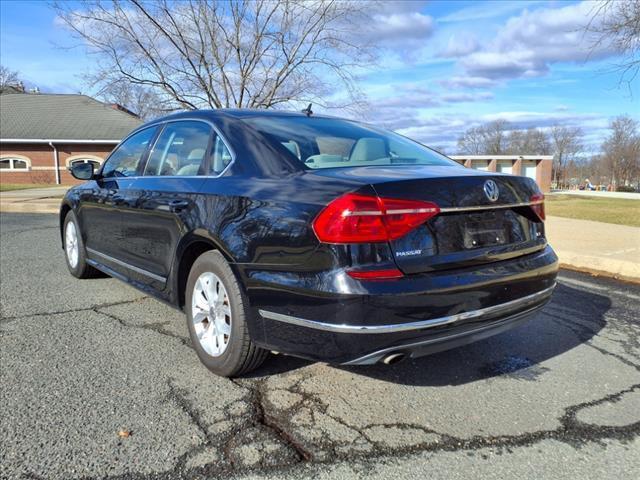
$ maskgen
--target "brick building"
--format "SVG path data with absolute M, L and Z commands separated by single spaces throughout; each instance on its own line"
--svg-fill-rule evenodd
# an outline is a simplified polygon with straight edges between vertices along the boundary
M 454 155 L 450 157 L 467 167 L 481 170 L 526 176 L 535 180 L 538 184 L 543 193 L 550 193 L 552 177 L 552 167 L 553 155 L 464 155 L 458 156 Z
M 85 95 L 10 93 L 3 93 L 0 97 L 0 183 L 35 183 L 68 184 L 79 183 L 68 173 L 68 168 L 76 162 L 94 162 L 99 166 L 108 154 L 125 135 L 143 122 L 137 117 L 120 106 L 105 104 Z

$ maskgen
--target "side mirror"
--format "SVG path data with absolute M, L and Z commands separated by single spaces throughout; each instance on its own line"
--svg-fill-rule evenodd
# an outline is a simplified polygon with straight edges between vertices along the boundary
M 91 180 L 94 176 L 94 164 L 90 162 L 85 163 L 76 163 L 70 167 L 70 172 L 74 178 L 81 180 Z

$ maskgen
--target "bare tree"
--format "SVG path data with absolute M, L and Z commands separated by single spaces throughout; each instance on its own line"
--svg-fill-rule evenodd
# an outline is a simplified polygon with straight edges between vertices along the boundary
M 509 124 L 504 120 L 497 120 L 486 124 L 468 129 L 458 140 L 458 149 L 462 154 L 481 155 L 498 155 L 506 153 L 507 145 L 507 132 L 509 129 Z
M 489 123 L 485 127 L 485 139 L 486 153 L 497 155 L 505 154 L 507 149 L 507 133 L 510 128 L 509 124 L 507 121 L 499 119 Z
M 552 152 L 548 136 L 545 132 L 535 128 L 529 128 L 526 130 L 512 130 L 507 137 L 507 153 L 515 155 L 548 155 Z
M 640 175 L 640 136 L 639 125 L 637 121 L 626 115 L 622 115 L 615 118 L 610 124 L 611 133 L 603 144 L 602 149 L 604 153 L 604 166 L 610 172 L 611 182 L 614 186 L 618 187 L 637 182 Z
M 175 110 L 171 105 L 164 106 L 163 100 L 152 88 L 141 85 L 135 85 L 125 80 L 121 80 L 104 85 L 102 89 L 97 93 L 97 97 L 108 103 L 114 103 L 123 106 L 138 116 L 143 120 L 150 120 L 157 117 Z
M 592 49 L 611 48 L 620 53 L 623 59 L 616 67 L 620 73 L 620 81 L 627 83 L 630 88 L 640 69 L 640 0 L 605 0 L 597 3 L 592 12 L 592 17 L 587 27 L 587 31 L 593 34 Z
M 20 83 L 19 72 L 11 70 L 7 67 L 0 65 L 0 90 L 4 89 L 9 86 L 15 86 Z
M 553 181 L 557 187 L 559 185 L 565 186 L 566 182 L 566 169 L 569 161 L 574 160 L 577 154 L 581 151 L 582 147 L 581 139 L 583 135 L 581 128 L 555 125 L 550 130 L 551 149 L 554 155 L 553 172 Z
M 326 98 L 338 89 L 344 89 L 350 105 L 361 97 L 354 78 L 358 68 L 372 64 L 374 49 L 365 41 L 367 36 L 358 34 L 356 25 L 367 25 L 366 17 L 372 6 L 364 2 L 328 0 L 305 1 L 301 0 L 184 0 L 177 2 L 166 0 L 94 0 L 84 2 L 80 8 L 67 2 L 60 2 L 54 5 L 59 17 L 99 60 L 98 83 L 103 85 L 124 80 L 132 84 L 152 88 L 168 104 L 184 109 L 234 107 L 268 108 L 299 101 L 312 102 L 330 106 Z
M 477 155 L 484 153 L 485 146 L 484 141 L 484 127 L 474 127 L 467 130 L 458 140 L 457 144 L 458 152 L 462 154 Z

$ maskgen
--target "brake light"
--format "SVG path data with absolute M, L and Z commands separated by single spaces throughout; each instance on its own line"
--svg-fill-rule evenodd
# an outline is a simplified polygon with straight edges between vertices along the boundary
M 436 204 L 430 202 L 385 198 L 372 195 L 349 193 L 338 198 L 330 203 L 316 218 L 313 223 L 313 229 L 320 242 L 341 244 L 346 243 L 368 243 L 383 242 L 399 239 L 415 228 L 438 214 L 440 210 Z
M 546 217 L 545 216 L 544 199 L 544 195 L 540 193 L 533 195 L 530 199 L 531 204 L 531 208 L 541 221 L 544 222 Z
M 363 271 L 353 270 L 347 271 L 348 275 L 355 279 L 362 280 L 373 280 L 394 279 L 401 278 L 405 275 L 398 269 L 385 269 L 383 270 L 373 270 Z

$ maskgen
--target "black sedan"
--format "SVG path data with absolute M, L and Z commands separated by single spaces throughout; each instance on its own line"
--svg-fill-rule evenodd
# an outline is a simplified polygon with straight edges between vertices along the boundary
M 301 113 L 241 110 L 183 112 L 150 122 L 125 137 L 96 173 L 92 163 L 74 165 L 72 175 L 87 182 L 68 190 L 60 210 L 61 235 L 69 271 L 80 279 L 101 271 L 185 311 L 192 342 L 201 361 L 218 375 L 235 376 L 258 367 L 270 350 L 336 364 L 390 363 L 462 345 L 507 330 L 526 320 L 548 301 L 554 286 L 559 261 L 545 239 L 543 197 L 532 179 L 467 169 L 435 151 L 399 135 L 353 121 Z

